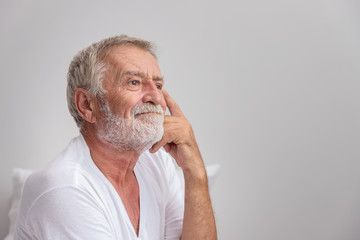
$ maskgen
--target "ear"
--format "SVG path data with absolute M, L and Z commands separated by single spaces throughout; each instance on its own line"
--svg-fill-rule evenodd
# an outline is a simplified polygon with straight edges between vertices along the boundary
M 95 111 L 94 113 L 95 105 L 94 107 L 95 102 L 88 91 L 82 88 L 77 88 L 74 93 L 74 102 L 77 109 L 78 114 L 86 121 L 91 123 L 95 123 L 96 122 Z

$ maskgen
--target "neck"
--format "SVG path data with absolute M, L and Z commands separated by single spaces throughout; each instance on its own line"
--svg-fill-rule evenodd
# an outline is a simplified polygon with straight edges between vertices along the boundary
M 116 184 L 120 185 L 125 185 L 129 182 L 133 180 L 134 174 L 134 168 L 139 158 L 140 154 L 134 151 L 119 151 L 111 146 L 110 144 L 107 144 L 100 140 L 93 131 L 86 131 L 86 129 L 82 129 L 81 132 L 89 148 L 91 157 L 94 163 L 109 181 Z

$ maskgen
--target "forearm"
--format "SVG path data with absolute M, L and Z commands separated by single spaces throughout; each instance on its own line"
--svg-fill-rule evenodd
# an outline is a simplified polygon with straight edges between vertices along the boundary
M 183 170 L 185 182 L 185 208 L 183 224 L 182 240 L 213 240 L 217 238 L 216 226 L 208 188 L 206 171 L 201 156 L 191 125 L 185 117 L 179 107 L 166 91 L 163 91 L 164 97 L 171 116 L 164 116 L 164 134 L 161 140 L 155 144 L 150 150 L 150 152 L 157 152 L 162 145 L 168 153 L 169 152 Z
M 182 240 L 192 239 L 190 240 L 205 239 L 217 239 L 217 234 L 215 220 L 212 206 L 209 193 L 206 173 L 204 168 L 202 173 L 193 174 L 193 173 L 184 172 L 185 182 L 185 208 L 183 224 Z

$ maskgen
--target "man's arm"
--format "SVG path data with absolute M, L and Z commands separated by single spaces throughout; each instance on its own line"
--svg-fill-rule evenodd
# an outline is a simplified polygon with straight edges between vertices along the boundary
M 171 114 L 170 116 L 165 116 L 164 127 L 164 135 L 162 139 L 151 148 L 150 152 L 155 152 L 163 146 L 167 152 L 169 152 L 183 170 L 185 182 L 185 208 L 183 224 L 182 240 L 193 239 L 217 239 L 216 225 L 208 188 L 207 176 L 203 161 L 198 147 L 195 138 L 191 125 L 185 117 L 176 103 L 165 90 L 163 91 L 167 106 Z

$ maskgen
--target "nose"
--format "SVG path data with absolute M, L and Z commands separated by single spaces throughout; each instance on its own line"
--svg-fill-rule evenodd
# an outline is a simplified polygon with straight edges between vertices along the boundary
M 143 102 L 146 103 L 151 103 L 155 105 L 157 105 L 161 104 L 163 97 L 161 90 L 157 87 L 155 82 L 153 81 L 147 81 L 147 83 L 143 88 L 144 95 L 143 98 Z

